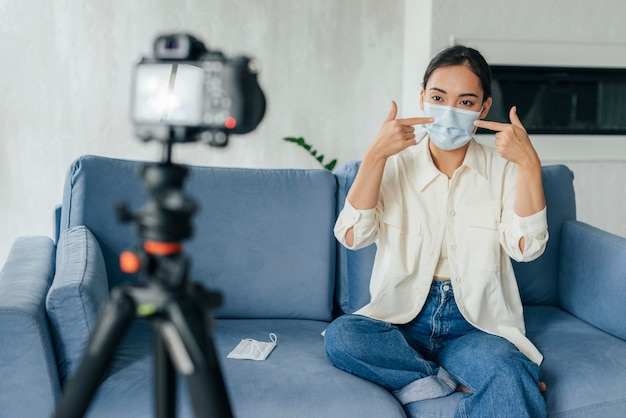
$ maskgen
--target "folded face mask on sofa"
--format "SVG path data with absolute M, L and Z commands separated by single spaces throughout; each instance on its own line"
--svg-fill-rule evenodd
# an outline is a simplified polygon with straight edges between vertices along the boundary
M 246 359 L 258 361 L 265 360 L 277 345 L 277 336 L 273 333 L 269 334 L 271 342 L 262 342 L 252 339 L 243 339 L 227 356 L 227 358 L 234 359 Z

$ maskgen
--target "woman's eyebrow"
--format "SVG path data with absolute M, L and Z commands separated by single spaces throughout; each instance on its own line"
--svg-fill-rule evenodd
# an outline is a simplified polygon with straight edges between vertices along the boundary
M 440 88 L 436 87 L 432 87 L 428 90 L 431 91 L 435 91 L 440 92 L 444 94 L 446 94 L 448 93 L 444 90 Z
M 475 93 L 470 92 L 466 93 L 463 93 L 458 96 L 459 97 L 472 97 L 479 98 L 479 96 Z M 431 91 L 435 91 L 439 92 L 443 94 L 447 94 L 448 93 L 444 90 L 440 88 L 436 87 L 432 87 L 428 90 Z

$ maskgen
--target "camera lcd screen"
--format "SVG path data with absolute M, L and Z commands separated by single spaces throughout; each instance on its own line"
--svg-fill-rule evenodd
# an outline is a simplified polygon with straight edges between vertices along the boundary
M 135 82 L 132 113 L 135 123 L 146 124 L 161 124 L 185 126 L 197 126 L 202 124 L 203 106 L 203 94 L 204 70 L 200 67 L 194 65 L 178 63 L 142 63 L 136 67 Z

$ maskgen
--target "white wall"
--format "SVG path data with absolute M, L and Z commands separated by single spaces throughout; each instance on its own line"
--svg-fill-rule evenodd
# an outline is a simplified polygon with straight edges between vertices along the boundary
M 282 140 L 283 136 L 303 136 L 329 157 L 345 161 L 361 157 L 388 111 L 390 100 L 402 97 L 403 27 L 404 1 L 382 2 L 375 0 L 236 0 L 100 0 L 78 1 L 54 0 L 0 0 L 0 48 L 3 63 L 0 73 L 0 266 L 4 260 L 14 239 L 23 235 L 52 235 L 52 209 L 60 202 L 65 173 L 72 160 L 85 153 L 143 160 L 157 159 L 160 154 L 158 144 L 143 144 L 134 137 L 128 115 L 131 66 L 138 57 L 150 53 L 153 39 L 161 32 L 186 30 L 195 33 L 211 47 L 223 50 L 228 55 L 244 54 L 255 56 L 261 63 L 260 81 L 269 100 L 266 117 L 256 131 L 246 136 L 232 138 L 227 149 L 217 149 L 198 144 L 179 145 L 174 150 L 175 161 L 195 164 L 257 167 L 320 167 L 314 159 L 297 147 Z
M 178 146 L 173 153 L 177 161 L 196 164 L 259 167 L 318 167 L 317 163 L 300 149 L 281 140 L 285 136 L 303 136 L 330 157 L 345 161 L 361 157 L 387 114 L 391 98 L 399 101 L 401 116 L 415 115 L 420 79 L 431 55 L 452 41 L 467 43 L 481 49 L 492 63 L 626 66 L 626 28 L 621 21 L 626 11 L 623 0 L 586 1 L 578 0 L 475 1 L 451 0 L 315 0 L 101 0 L 79 1 L 55 0 L 0 0 L 0 48 L 3 58 L 0 75 L 0 266 L 15 238 L 22 235 L 52 235 L 52 209 L 60 202 L 65 172 L 72 160 L 84 153 L 152 161 L 160 156 L 157 144 L 142 144 L 133 136 L 128 114 L 131 65 L 141 55 L 150 53 L 152 41 L 159 32 L 179 30 L 193 31 L 210 46 L 231 54 L 255 55 L 262 65 L 260 81 L 268 97 L 268 111 L 259 129 L 244 137 L 233 137 L 228 148 L 219 150 L 195 144 Z M 626 237 L 626 222 L 622 221 L 621 205 L 625 202 L 626 138 L 533 137 L 544 163 L 565 162 L 575 171 L 579 218 Z
M 466 2 L 460 1 L 432 1 L 432 12 L 430 48 L 433 53 L 453 43 L 464 44 L 478 48 L 491 64 L 505 64 L 626 67 L 626 26 L 623 22 L 626 11 L 626 3 L 622 0 L 601 0 L 592 2 L 585 0 L 500 0 L 476 0 Z M 626 237 L 626 221 L 623 208 L 626 201 L 626 136 L 554 136 L 538 135 L 531 138 L 544 164 L 565 163 L 574 171 L 578 219 Z M 490 141 L 488 137 L 480 140 Z

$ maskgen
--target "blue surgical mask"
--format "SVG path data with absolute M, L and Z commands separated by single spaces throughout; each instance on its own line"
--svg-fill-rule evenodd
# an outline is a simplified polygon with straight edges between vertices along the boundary
M 424 102 L 424 116 L 434 118 L 434 123 L 423 125 L 433 143 L 443 150 L 452 150 L 460 148 L 470 141 L 474 132 L 474 122 L 480 117 L 480 111 L 471 111 L 450 106 L 445 106 Z

